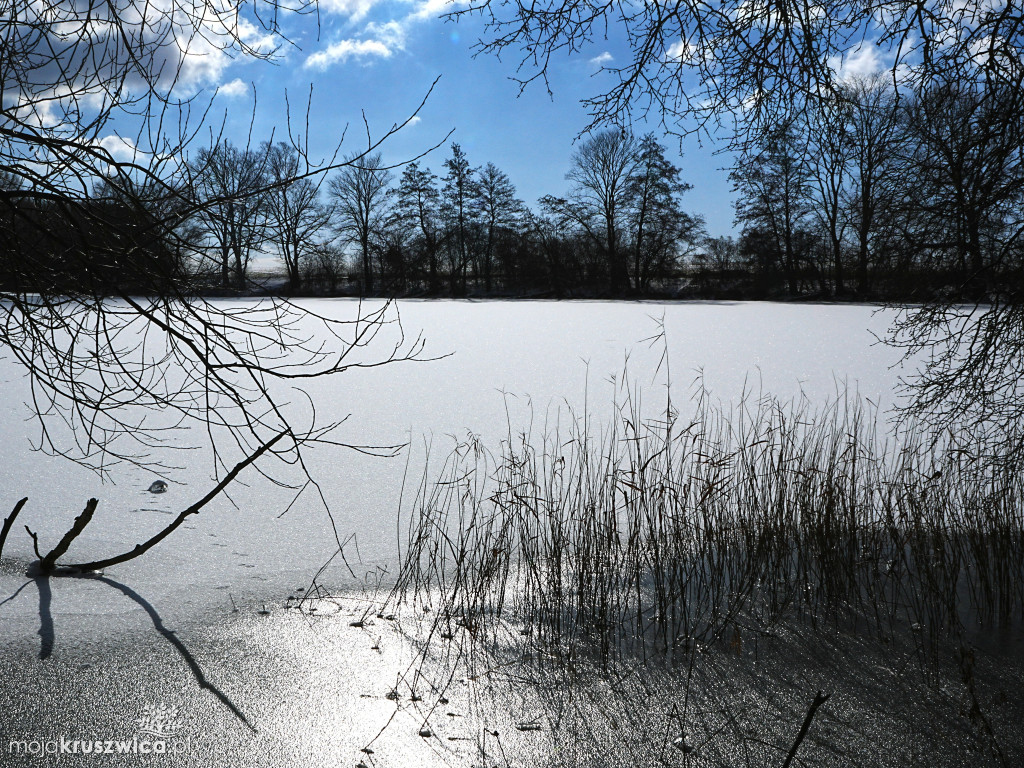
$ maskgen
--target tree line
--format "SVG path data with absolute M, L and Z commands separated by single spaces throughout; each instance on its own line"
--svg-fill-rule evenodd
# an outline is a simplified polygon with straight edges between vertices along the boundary
M 102 276 L 86 281 L 99 290 L 115 281 L 122 290 L 143 287 L 132 275 L 151 273 L 184 280 L 188 275 L 210 290 L 241 291 L 250 287 L 251 267 L 259 257 L 274 257 L 283 265 L 289 292 L 458 295 L 544 291 L 566 296 L 585 291 L 622 295 L 646 292 L 677 277 L 679 267 L 703 239 L 703 220 L 682 210 L 681 196 L 690 188 L 653 135 L 637 137 L 625 130 L 606 130 L 581 143 L 572 158 L 567 194 L 542 197 L 535 212 L 520 199 L 508 175 L 492 163 L 474 167 L 460 144 L 453 143 L 437 174 L 420 161 L 389 167 L 379 152 L 350 157 L 331 175 L 308 172 L 303 154 L 291 143 L 276 142 L 245 149 L 225 140 L 198 151 L 174 182 L 134 185 L 121 179 L 96 185 L 91 195 L 70 205 L 89 210 L 90 228 L 80 228 L 66 201 L 55 207 L 34 199 L 29 207 L 10 196 L 4 212 L 12 223 L 0 245 L 4 283 L 27 287 L 34 282 L 69 288 L 82 285 L 79 273 Z M 106 238 L 97 233 L 107 219 L 119 237 Z M 140 237 L 120 236 L 127 222 Z
M 163 290 L 185 284 L 213 293 L 252 290 L 251 267 L 259 257 L 283 264 L 286 292 L 375 295 L 636 295 L 757 297 L 804 296 L 910 299 L 945 293 L 964 298 L 983 297 L 1019 284 L 1024 226 L 1022 89 L 950 82 L 904 93 L 885 76 L 848 81 L 829 99 L 810 100 L 745 139 L 731 172 L 740 238 L 708 236 L 701 218 L 685 211 L 681 199 L 690 188 L 658 139 L 617 128 L 596 132 L 572 153 L 565 196 L 543 195 L 533 210 L 519 198 L 510 176 L 490 162 L 476 167 L 456 142 L 436 174 L 421 160 L 390 167 L 379 152 L 348 157 L 332 174 L 315 173 L 295 144 L 276 141 L 245 149 L 223 140 L 196 152 L 171 182 L 134 185 L 123 177 L 101 183 L 86 198 L 52 204 L 44 198 L 6 197 L 4 235 L 0 237 L 0 281 L 9 289 Z M 4 177 L 0 189 L 16 189 L 18 180 Z

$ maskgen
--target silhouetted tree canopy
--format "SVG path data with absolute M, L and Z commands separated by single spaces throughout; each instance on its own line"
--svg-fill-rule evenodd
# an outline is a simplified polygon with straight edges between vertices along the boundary
M 612 36 L 628 41 L 628 61 L 604 67 L 613 84 L 585 100 L 593 121 L 590 128 L 627 123 L 635 113 L 659 119 L 670 132 L 724 124 L 731 128 L 735 117 L 748 129 L 770 130 L 781 116 L 810 101 L 833 98 L 843 85 L 836 67 L 844 58 L 876 45 L 892 76 L 913 91 L 923 91 L 943 82 L 986 84 L 997 82 L 1019 87 L 1024 70 L 1021 59 L 1024 24 L 1014 3 L 993 3 L 981 0 L 953 3 L 942 0 L 877 0 L 867 3 L 833 0 L 824 2 L 744 0 L 707 3 L 692 0 L 676 3 L 572 3 L 561 0 L 474 0 L 449 14 L 452 18 L 481 15 L 487 27 L 476 48 L 485 54 L 520 54 L 518 77 L 523 86 L 536 79 L 545 81 L 553 57 L 589 50 L 596 41 Z

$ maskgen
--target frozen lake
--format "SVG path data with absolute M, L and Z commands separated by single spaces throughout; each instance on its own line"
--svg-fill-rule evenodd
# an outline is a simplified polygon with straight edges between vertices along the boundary
M 734 403 L 745 389 L 822 404 L 846 386 L 872 401 L 890 404 L 900 371 L 898 353 L 874 341 L 892 317 L 869 306 L 753 303 L 679 303 L 403 301 L 398 305 L 406 335 L 422 334 L 431 360 L 353 371 L 329 381 L 315 381 L 308 389 L 324 419 L 350 416 L 337 437 L 359 444 L 412 443 L 409 483 L 419 480 L 426 445 L 438 464 L 458 439 L 472 432 L 493 446 L 509 433 L 542 426 L 586 406 L 597 422 L 611 413 L 619 382 L 627 378 L 652 406 L 664 402 L 665 368 L 658 369 L 664 346 L 647 340 L 659 330 L 654 318 L 664 318 L 674 401 L 682 411 L 699 375 L 715 399 Z M 236 506 L 220 499 L 144 558 L 112 569 L 107 575 L 129 582 L 183 617 L 240 602 L 272 601 L 305 582 L 336 549 L 327 514 L 317 496 L 308 492 L 280 519 L 291 497 L 249 472 L 231 495 Z M 30 451 L 33 424 L 28 422 L 23 381 L 10 362 L 3 362 L 0 377 L 5 392 L 0 420 L 3 433 L 0 510 L 5 517 L 20 497 L 30 497 L 4 555 L 25 564 L 34 557 L 22 523 L 38 531 L 47 548 L 61 535 L 91 495 L 101 499 L 96 518 L 71 551 L 75 559 L 115 555 L 149 536 L 211 487 L 211 462 L 199 452 L 180 454 L 168 493 L 157 496 L 145 492 L 156 475 L 126 468 L 105 485 L 87 470 Z M 391 459 L 367 457 L 351 451 L 319 449 L 309 455 L 313 475 L 320 484 L 342 538 L 356 537 L 345 551 L 361 577 L 393 563 L 400 534 L 396 523 L 406 455 Z M 80 582 L 70 586 L 67 601 L 54 600 L 53 610 L 90 612 L 88 595 L 102 588 Z M 339 317 L 353 316 L 359 305 L 347 300 L 310 300 L 307 304 L 318 312 Z M 6 617 L 37 621 L 35 600 L 14 600 L 0 607 Z M 14 589 L 21 581 L 14 565 L 3 581 Z M 340 568 L 331 570 L 340 585 L 349 576 Z M 103 611 L 131 610 L 120 603 Z
M 12 741 L 55 744 L 57 739 L 132 739 L 155 706 L 171 707 L 188 749 L 152 764 L 199 768 L 207 766 L 481 765 L 481 746 L 513 755 L 524 764 L 545 763 L 556 747 L 545 732 L 514 725 L 548 715 L 513 675 L 506 690 L 477 679 L 421 679 L 417 620 L 423 616 L 376 617 L 379 602 L 369 600 L 345 569 L 335 562 L 320 580 L 340 597 L 312 611 L 296 612 L 292 600 L 336 549 L 330 520 L 318 496 L 307 492 L 281 517 L 293 496 L 248 471 L 227 500 L 218 499 L 144 557 L 108 569 L 101 578 L 28 578 L 24 569 L 34 557 L 23 523 L 38 531 L 45 551 L 63 534 L 91 495 L 101 499 L 95 518 L 68 554 L 77 561 L 119 554 L 156 532 L 212 486 L 209 451 L 177 451 L 167 493 L 146 492 L 156 476 L 138 469 L 120 470 L 107 485 L 82 468 L 32 452 L 24 381 L 11 363 L 0 363 L 2 444 L 0 517 L 25 495 L 30 498 L 8 542 L 0 572 L 0 743 L 4 765 L 50 765 L 38 756 L 11 757 Z M 389 460 L 323 447 L 306 456 L 342 538 L 355 537 L 345 551 L 361 582 L 394 565 L 401 529 L 398 503 L 408 459 L 410 486 L 420 479 L 427 444 L 435 467 L 468 432 L 490 445 L 532 427 L 533 433 L 586 407 L 595 427 L 610 419 L 624 376 L 653 413 L 665 404 L 664 346 L 647 342 L 664 316 L 674 404 L 683 413 L 698 374 L 714 397 L 729 405 L 745 390 L 808 400 L 812 410 L 846 388 L 879 403 L 890 402 L 899 374 L 897 353 L 875 342 L 889 318 L 867 306 L 746 303 L 409 302 L 399 306 L 406 334 L 422 333 L 435 360 L 356 371 L 308 388 L 324 421 L 351 415 L 336 437 L 358 444 L 412 443 L 408 452 Z M 895 742 L 919 756 L 926 717 L 914 717 L 915 731 L 888 712 L 892 678 L 887 673 L 838 719 L 845 734 L 851 721 L 884 723 L 865 738 L 887 752 Z M 839 686 L 847 703 L 856 686 L 836 681 L 839 667 L 862 685 L 862 669 L 880 668 L 876 657 L 841 657 L 834 667 L 778 672 L 785 683 L 772 701 L 825 686 Z M 588 728 L 602 719 L 609 685 L 593 680 L 595 710 L 581 711 Z M 310 309 L 351 318 L 359 306 L 350 301 L 309 301 Z M 799 701 L 782 722 L 788 738 L 807 702 Z M 103 766 L 139 766 L 136 755 L 104 758 Z M 677 701 L 680 681 L 665 677 L 666 701 Z M 757 661 L 750 678 L 761 691 L 766 668 Z M 940 739 L 933 753 L 967 755 Z M 662 728 L 666 703 L 654 705 Z M 895 695 L 900 702 L 918 702 L 918 695 Z

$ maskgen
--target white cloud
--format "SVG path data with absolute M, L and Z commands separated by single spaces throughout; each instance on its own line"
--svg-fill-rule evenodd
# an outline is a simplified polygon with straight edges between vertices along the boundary
M 381 42 L 388 46 L 392 50 L 397 50 L 404 49 L 406 38 L 406 20 L 400 21 L 392 20 L 385 23 L 380 23 L 372 22 L 366 25 L 366 31 L 372 38 Z
M 35 97 L 24 94 L 20 94 L 11 112 L 15 120 L 24 125 L 51 131 L 62 123 L 57 107 L 58 97 L 55 92 L 51 94 L 41 94 Z M 7 103 L 2 105 L 7 107 Z
M 408 121 L 406 125 L 409 127 L 416 125 L 422 121 L 422 118 L 418 115 L 413 115 Z
M 374 8 L 383 4 L 382 0 L 320 0 L 318 9 L 326 14 L 332 14 L 346 17 L 350 23 L 358 22 L 365 18 Z M 414 9 L 403 18 L 403 23 L 410 20 L 422 21 L 435 18 L 451 10 L 456 6 L 466 4 L 466 0 L 406 0 L 406 5 L 412 5 Z
M 406 34 L 403 22 L 393 20 L 382 24 L 372 22 L 366 25 L 365 34 L 369 37 L 362 39 L 344 39 L 331 44 L 325 49 L 309 56 L 305 63 L 305 67 L 323 70 L 336 63 L 344 63 L 352 58 L 364 60 L 372 57 L 389 58 L 397 51 L 404 50 Z
M 434 19 L 445 13 L 455 10 L 458 6 L 466 4 L 461 0 L 420 0 L 415 11 L 406 18 L 420 21 Z
M 605 51 L 597 56 L 589 60 L 589 62 L 592 66 L 600 68 L 605 66 L 615 60 L 613 56 L 609 51 Z
M 239 40 L 248 50 L 261 54 L 270 54 L 280 45 L 277 38 L 251 22 L 235 14 L 220 18 L 216 24 L 210 24 L 209 27 L 180 25 L 174 37 L 180 53 L 179 67 L 172 70 L 175 86 L 186 92 L 207 86 L 216 86 L 223 78 L 223 72 L 232 63 L 234 51 L 224 49 L 225 34 L 229 33 Z
M 111 134 L 101 138 L 98 145 L 109 153 L 114 160 L 120 162 L 128 162 L 133 161 L 137 158 L 138 152 L 136 145 L 131 139 Z
M 306 67 L 315 68 L 323 70 L 335 63 L 343 63 L 352 58 L 359 58 L 374 57 L 389 58 L 393 52 L 385 43 L 379 40 L 361 40 L 345 39 L 332 44 L 326 49 L 310 55 L 305 62 Z
M 336 14 L 348 17 L 350 22 L 357 22 L 363 20 L 378 0 L 320 0 L 319 5 L 319 9 L 328 14 Z
M 1003 37 L 990 35 L 974 41 L 968 47 L 969 61 L 978 69 L 987 68 L 1007 78 L 1012 78 L 1015 72 L 1019 71 L 1019 52 L 1013 44 Z
M 241 17 L 238 17 L 237 28 L 237 35 L 249 49 L 264 54 L 270 54 L 278 48 L 280 43 L 277 37 L 264 29 Z
M 687 41 L 681 39 L 669 46 L 665 53 L 665 60 L 669 62 L 678 63 L 685 63 L 690 61 L 696 52 L 694 46 Z
M 468 0 L 412 0 L 413 10 L 403 17 L 382 22 L 376 21 L 367 23 L 360 38 L 351 37 L 332 43 L 325 49 L 314 53 L 306 59 L 305 67 L 324 69 L 336 63 L 343 63 L 351 59 L 388 58 L 398 51 L 404 50 L 409 28 L 420 23 L 433 20 L 444 14 L 468 5 Z M 321 9 L 329 13 L 348 15 L 351 22 L 363 18 L 380 0 L 322 0 Z
M 736 7 L 733 13 L 733 19 L 741 25 L 758 28 L 763 27 L 777 20 L 778 16 L 764 0 L 743 0 Z
M 876 45 L 866 44 L 847 51 L 841 56 L 830 57 L 828 61 L 829 65 L 836 73 L 840 80 L 848 81 L 866 78 L 888 69 L 890 65 L 885 62 L 881 51 Z
M 206 84 L 214 84 L 220 80 L 223 71 L 230 62 L 229 56 L 223 51 L 204 41 L 200 42 L 177 39 L 177 44 L 181 53 L 179 68 L 176 73 L 176 85 L 184 91 L 192 91 Z
M 230 98 L 242 97 L 248 93 L 248 84 L 243 81 L 238 77 L 233 80 L 218 87 L 218 94 Z

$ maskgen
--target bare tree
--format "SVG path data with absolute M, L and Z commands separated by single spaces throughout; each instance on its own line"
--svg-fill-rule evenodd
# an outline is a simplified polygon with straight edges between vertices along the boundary
M 768 134 L 737 159 L 731 178 L 739 197 L 736 203 L 736 221 L 765 230 L 774 241 L 775 250 L 781 261 L 790 295 L 796 295 L 798 291 L 798 265 L 800 230 L 809 213 L 809 176 L 802 139 L 792 123 L 784 123 Z
M 638 144 L 636 165 L 628 185 L 629 217 L 632 240 L 634 285 L 638 291 L 646 290 L 654 276 L 665 277 L 681 255 L 680 248 L 685 243 L 694 244 L 702 228 L 702 222 L 681 210 L 679 197 L 693 186 L 680 180 L 680 170 L 666 158 L 664 148 L 651 133 L 641 139 Z
M 920 230 L 911 234 L 926 257 L 952 263 L 953 291 L 930 296 L 923 306 L 902 310 L 887 340 L 905 351 L 908 358 L 924 359 L 921 369 L 904 380 L 910 414 L 942 429 L 963 456 L 1020 463 L 1024 458 L 1024 296 L 1024 152 L 1023 97 L 1019 88 L 981 89 L 957 82 L 923 96 L 920 102 L 908 106 L 908 131 L 913 140 L 916 175 L 911 180 L 910 201 L 921 209 Z M 974 298 L 974 303 L 964 305 L 963 296 Z
M 848 108 L 851 190 L 847 207 L 857 239 L 857 254 L 856 258 L 858 290 L 865 295 L 869 289 L 870 267 L 880 233 L 880 220 L 884 217 L 892 217 L 909 180 L 913 175 L 901 161 L 903 139 L 899 105 L 891 82 L 879 76 L 852 81 L 843 91 Z
M 363 158 L 349 158 L 356 161 L 344 168 L 329 180 L 329 191 L 336 205 L 335 213 L 338 229 L 346 239 L 355 242 L 359 249 L 363 288 L 367 293 L 374 290 L 375 278 L 372 260 L 372 239 L 380 234 L 384 227 L 387 216 L 388 190 L 394 175 L 385 167 L 380 152 Z
M 190 190 L 196 201 L 196 216 L 205 231 L 209 247 L 220 270 L 222 288 L 234 287 L 240 290 L 245 288 L 249 264 L 255 252 L 262 248 L 269 232 L 268 153 L 239 148 L 226 139 L 210 148 L 201 149 L 195 161 L 187 166 L 190 179 Z
M 614 129 L 600 132 L 582 143 L 572 158 L 572 164 L 566 178 L 573 183 L 568 199 L 568 205 L 561 205 L 561 212 L 576 220 L 603 250 L 609 273 L 609 287 L 614 295 L 630 290 L 628 258 L 622 242 L 626 214 L 631 201 L 630 187 L 639 159 L 637 140 L 626 131 Z
M 472 220 L 475 212 L 472 202 L 476 187 L 476 169 L 471 167 L 465 153 L 457 142 L 451 144 L 452 155 L 443 162 L 447 172 L 442 180 L 440 212 L 446 221 L 447 234 L 446 241 L 449 257 L 449 274 L 452 294 L 466 293 L 467 272 L 470 260 L 470 239 Z
M 809 190 L 813 198 L 813 210 L 821 228 L 826 234 L 831 259 L 833 286 L 836 294 L 843 294 L 845 289 L 844 258 L 844 237 L 847 224 L 845 213 L 846 192 L 850 174 L 851 142 L 849 131 L 849 108 L 845 101 L 837 99 L 829 102 L 822 101 L 813 106 L 809 113 L 805 129 L 808 137 Z
M 325 287 L 328 294 L 335 294 L 347 268 L 347 259 L 344 249 L 335 242 L 316 242 L 306 256 L 303 265 L 303 271 L 307 280 Z
M 952 262 L 966 290 L 974 293 L 973 299 L 986 294 L 986 283 L 1008 256 L 1015 254 L 1021 232 L 1004 226 L 1018 209 L 1024 193 L 1024 124 L 1024 98 L 1019 87 L 975 88 L 953 81 L 923 94 L 905 109 L 908 135 L 913 147 L 911 162 L 913 182 L 909 190 L 912 205 L 924 214 L 921 245 Z
M 707 237 L 704 242 L 704 253 L 700 255 L 703 261 L 710 268 L 718 272 L 726 272 L 737 267 L 739 263 L 738 245 L 732 237 Z
M 323 232 L 330 218 L 330 210 L 321 202 L 319 192 L 322 175 L 308 176 L 308 164 L 302 155 L 291 143 L 279 142 L 275 144 L 264 144 L 259 153 L 265 157 L 267 190 L 264 200 L 267 220 L 266 231 L 268 239 L 276 245 L 280 256 L 285 264 L 292 292 L 301 287 L 302 266 L 323 238 Z
M 516 189 L 507 175 L 491 163 L 487 163 L 479 172 L 475 186 L 473 203 L 485 230 L 484 241 L 480 252 L 478 273 L 482 273 L 484 279 L 485 291 L 490 292 L 492 288 L 494 257 L 495 247 L 502 232 L 507 232 L 517 227 L 527 210 L 523 202 L 516 198 Z
M 396 207 L 394 225 L 405 229 L 409 232 L 408 242 L 420 252 L 420 263 L 426 262 L 429 291 L 435 294 L 440 288 L 440 273 L 438 259 L 441 235 L 439 216 L 439 193 L 436 186 L 437 177 L 428 169 L 422 169 L 416 161 L 408 165 L 403 172 L 396 193 Z

